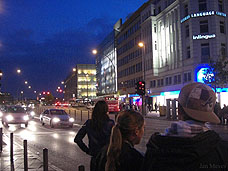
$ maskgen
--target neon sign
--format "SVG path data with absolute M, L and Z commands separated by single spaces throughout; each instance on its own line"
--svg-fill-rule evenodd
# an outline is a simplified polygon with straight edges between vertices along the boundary
M 181 23 L 182 23 L 191 18 L 201 17 L 210 16 L 216 15 L 224 17 L 226 17 L 226 14 L 221 12 L 215 11 L 208 11 L 206 12 L 202 12 L 190 14 L 185 17 L 182 19 L 181 18 Z
M 212 35 L 193 35 L 193 40 L 207 39 L 215 38 L 217 36 L 214 34 L 210 34 Z

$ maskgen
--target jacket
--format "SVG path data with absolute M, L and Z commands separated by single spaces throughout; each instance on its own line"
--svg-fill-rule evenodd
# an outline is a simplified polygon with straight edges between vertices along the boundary
M 207 170 L 228 170 L 228 142 L 221 140 L 220 136 L 215 132 L 209 129 L 208 131 L 200 133 L 192 137 L 168 136 L 161 135 L 157 133 L 153 134 L 150 138 L 147 144 L 147 150 L 145 156 L 145 160 L 143 168 L 144 171 L 155 171 L 159 170 L 164 171 L 162 170 L 171 171 L 181 171 L 186 170 L 184 171 Z
M 143 163 L 144 157 L 142 154 L 129 144 L 125 142 L 123 142 L 121 152 L 119 159 L 119 166 L 117 166 L 117 171 L 140 171 L 142 167 Z M 96 161 L 96 167 L 95 171 L 105 171 L 105 164 L 107 160 L 107 155 L 106 157 L 108 146 L 105 146 L 97 156 Z
M 108 145 L 110 137 L 111 133 L 111 130 L 114 125 L 115 124 L 113 120 L 110 119 L 105 123 L 103 128 L 102 131 L 98 131 L 94 130 L 91 126 L 91 119 L 88 119 L 80 129 L 75 137 L 74 142 L 77 143 L 77 144 L 81 150 L 90 155 L 94 157 L 96 156 L 103 146 L 104 147 L 107 143 Z M 86 134 L 88 137 L 88 146 L 83 142 L 83 138 L 85 137 Z

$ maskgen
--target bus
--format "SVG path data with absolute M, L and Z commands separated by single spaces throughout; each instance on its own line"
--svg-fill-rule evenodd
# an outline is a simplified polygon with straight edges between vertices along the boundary
M 108 105 L 109 110 L 107 110 L 111 113 L 115 113 L 120 111 L 119 106 L 119 102 L 118 97 L 111 96 L 107 96 L 105 97 L 104 98 L 104 99 Z

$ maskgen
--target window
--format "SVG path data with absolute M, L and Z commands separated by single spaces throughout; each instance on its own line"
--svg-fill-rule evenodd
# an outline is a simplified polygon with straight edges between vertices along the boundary
M 157 50 L 157 42 L 155 40 L 155 50 Z
M 222 56 L 226 56 L 226 46 L 223 42 L 221 45 L 221 54 Z
M 207 0 L 198 0 L 199 6 L 199 11 L 206 11 L 207 9 Z
M 201 62 L 203 63 L 207 63 L 210 55 L 210 52 L 209 43 L 204 43 L 206 44 L 201 44 Z
M 156 88 L 156 80 L 152 80 L 154 81 L 150 81 L 150 87 L 154 88 L 155 86 Z
M 191 81 L 191 72 L 186 72 L 188 73 L 184 73 L 184 77 L 183 80 L 184 78 L 183 82 L 185 83 Z
M 156 34 L 156 24 L 154 24 L 154 31 Z
M 158 9 L 158 13 L 162 12 L 161 11 L 161 6 L 159 6 Z
M 166 76 L 165 83 L 166 86 L 169 85 L 169 78 L 167 77 Z
M 160 80 L 157 80 L 157 86 L 160 87 Z
M 189 45 L 187 48 L 187 59 L 191 58 L 190 47 Z
M 223 0 L 218 0 L 218 8 L 220 12 L 224 12 L 223 5 Z
M 172 77 L 169 77 L 169 85 L 173 84 L 172 83 Z
M 181 75 L 179 73 L 178 78 L 178 83 L 181 83 Z
M 225 25 L 223 21 L 220 21 L 220 33 L 225 33 Z
M 204 21 L 200 21 L 200 33 L 208 33 L 208 21 L 206 20 Z
M 185 26 L 186 32 L 186 37 L 189 37 L 189 25 L 187 25 Z
M 184 7 L 184 12 L 186 17 L 188 14 L 188 6 L 187 3 Z
M 177 84 L 177 75 L 175 75 L 174 78 L 174 84 Z
M 161 86 L 165 85 L 164 84 L 164 80 L 162 78 L 161 80 Z

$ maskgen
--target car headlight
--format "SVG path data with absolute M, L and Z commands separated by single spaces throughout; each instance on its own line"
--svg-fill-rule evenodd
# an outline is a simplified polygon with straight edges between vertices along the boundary
M 28 115 L 26 115 L 22 118 L 26 121 L 30 120 L 29 119 Z
M 70 118 L 69 120 L 70 122 L 74 122 L 74 118 Z
M 31 116 L 35 116 L 35 112 L 33 111 L 31 111 L 30 114 Z
M 12 115 L 7 115 L 6 117 L 7 121 L 12 121 L 14 119 Z
M 0 110 L 0 117 L 4 116 L 3 115 L 3 114 Z
M 61 120 L 58 118 L 53 118 L 53 122 L 57 123 L 58 122 Z

